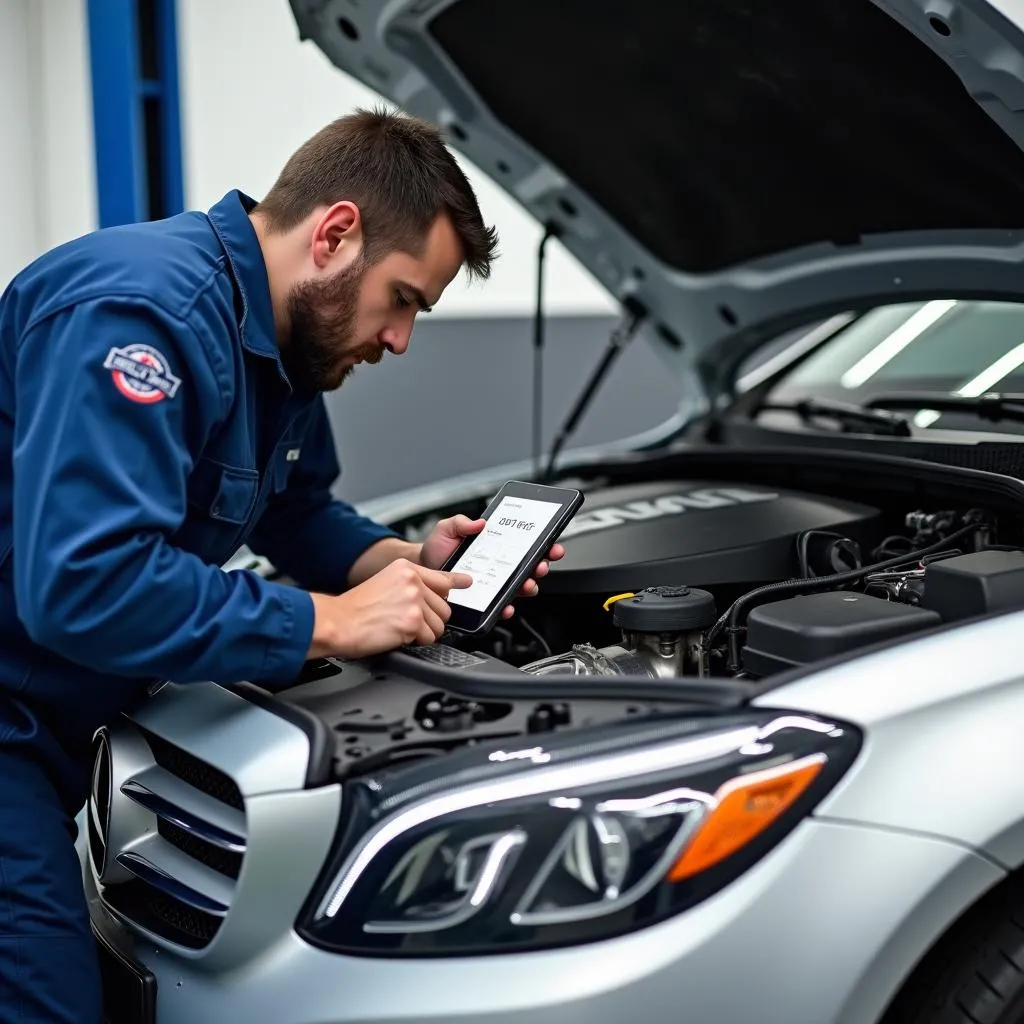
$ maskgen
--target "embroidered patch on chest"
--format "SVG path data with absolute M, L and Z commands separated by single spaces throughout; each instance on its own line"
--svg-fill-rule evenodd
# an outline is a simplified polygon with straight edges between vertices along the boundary
M 172 374 L 167 359 L 156 349 L 146 344 L 131 344 L 122 348 L 112 347 L 104 361 L 104 367 L 111 371 L 114 384 L 120 393 L 130 400 L 144 404 L 152 404 L 174 397 L 182 381 Z

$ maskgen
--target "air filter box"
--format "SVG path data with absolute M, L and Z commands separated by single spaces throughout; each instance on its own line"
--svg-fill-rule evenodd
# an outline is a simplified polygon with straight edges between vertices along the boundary
M 1017 550 L 1010 551 L 988 550 L 934 561 L 927 566 L 921 606 L 939 614 L 945 622 L 959 621 L 984 615 L 1024 608 L 1024 552 Z
M 755 676 L 765 676 L 788 669 L 807 665 L 846 654 L 882 641 L 909 634 L 941 624 L 941 616 L 935 611 L 892 602 L 872 596 L 841 591 L 802 596 L 763 605 L 754 609 L 748 617 L 746 645 L 743 652 L 744 669 Z

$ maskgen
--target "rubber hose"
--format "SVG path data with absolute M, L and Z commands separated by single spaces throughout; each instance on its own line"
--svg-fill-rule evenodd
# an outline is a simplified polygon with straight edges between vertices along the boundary
M 744 627 L 739 625 L 741 615 L 764 599 L 782 595 L 793 595 L 837 588 L 849 583 L 857 582 L 872 573 L 918 561 L 923 557 L 936 553 L 966 536 L 983 528 L 985 524 L 973 523 L 918 551 L 911 551 L 891 559 L 855 570 L 816 578 L 781 581 L 751 591 L 737 599 L 719 619 L 708 633 L 707 644 L 709 648 L 726 626 L 728 641 L 728 671 L 737 673 L 741 666 L 739 639 Z

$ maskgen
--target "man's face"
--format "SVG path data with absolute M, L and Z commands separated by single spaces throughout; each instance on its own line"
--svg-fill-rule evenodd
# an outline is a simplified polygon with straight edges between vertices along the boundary
M 428 312 L 460 269 L 462 258 L 461 246 L 448 218 L 442 215 L 431 228 L 420 256 L 394 251 L 368 265 L 361 251 L 342 269 L 305 280 L 294 287 L 287 301 L 291 333 L 281 355 L 290 378 L 297 389 L 308 392 L 329 391 L 339 388 L 358 363 L 378 363 L 386 351 L 399 355 L 407 350 L 417 312 Z

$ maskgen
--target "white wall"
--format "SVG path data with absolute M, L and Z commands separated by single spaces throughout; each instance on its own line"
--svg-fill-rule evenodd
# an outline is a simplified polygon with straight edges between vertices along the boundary
M 96 210 L 91 105 L 84 0 L 0 0 L 0 245 L 0 289 L 19 269 L 46 249 L 95 228 Z
M 95 229 L 98 224 L 91 83 L 86 15 L 86 0 L 25 0 L 32 9 L 35 41 L 35 108 L 39 159 L 37 214 L 42 247 L 49 248 Z
M 374 104 L 381 97 L 334 68 L 312 43 L 301 43 L 286 0 L 178 0 L 185 159 L 186 205 L 206 209 L 235 186 L 258 198 L 268 190 L 287 158 L 304 140 L 336 117 L 360 105 Z M 535 287 L 535 253 L 542 231 L 510 197 L 464 160 L 486 218 L 499 228 L 502 254 L 488 283 L 467 285 L 460 275 L 441 302 L 437 312 L 444 316 L 525 315 L 532 312 Z M 551 242 L 545 267 L 545 305 L 549 314 L 609 313 L 616 308 L 607 294 L 556 242 Z
M 287 0 L 178 0 L 183 144 L 187 207 L 207 208 L 234 186 L 259 197 L 267 190 L 292 151 L 325 123 L 357 106 L 375 103 L 380 97 L 333 67 L 312 43 L 299 43 Z M 93 132 L 85 0 L 0 0 L 0 253 L 0 290 L 23 265 L 45 250 L 97 227 Z M 487 219 L 499 228 L 502 254 L 488 283 L 469 285 L 460 276 L 445 295 L 437 313 L 449 316 L 523 316 L 532 313 L 535 284 L 535 253 L 541 230 L 505 192 L 464 160 Z M 602 288 L 553 240 L 546 265 L 546 309 L 551 314 L 605 314 L 616 308 Z
M 36 253 L 40 244 L 41 234 L 38 223 L 35 178 L 36 159 L 32 104 L 33 77 L 30 70 L 31 56 L 29 45 L 30 0 L 0 0 L 0 162 L 0 222 L 3 226 L 0 236 L 0 283 L 5 284 L 16 271 Z

